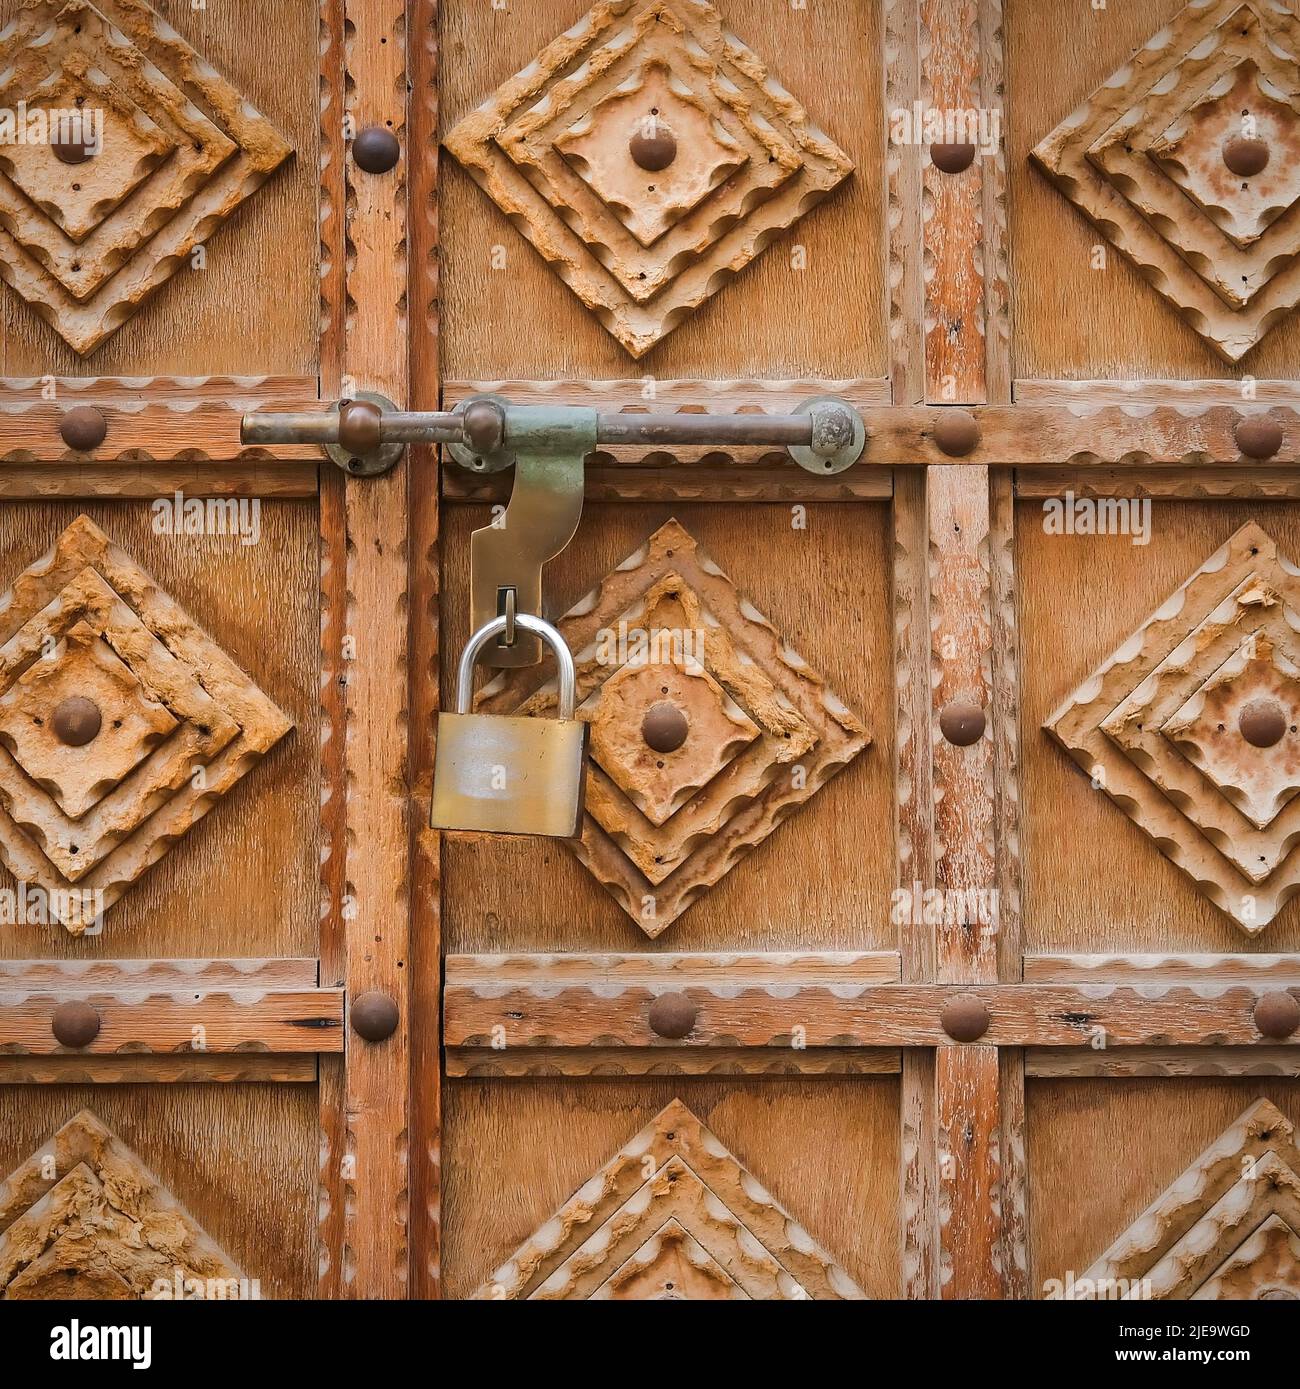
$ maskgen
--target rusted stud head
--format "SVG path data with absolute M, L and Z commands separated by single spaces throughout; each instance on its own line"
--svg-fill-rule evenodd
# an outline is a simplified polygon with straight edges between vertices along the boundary
M 1300 1002 L 1288 991 L 1278 990 L 1263 994 L 1256 1002 L 1253 1013 L 1254 1024 L 1262 1036 L 1274 1039 L 1285 1039 L 1295 1033 L 1300 1026 Z
M 629 143 L 629 154 L 637 166 L 648 172 L 658 172 L 668 167 L 675 160 L 678 150 L 677 139 L 668 127 L 653 117 L 639 124 Z
M 933 427 L 933 436 L 936 446 L 948 456 L 960 457 L 970 454 L 979 443 L 980 433 L 977 421 L 970 412 L 958 409 L 946 409 L 940 413 Z
M 61 1045 L 71 1048 L 84 1048 L 94 1041 L 100 1030 L 101 1022 L 99 1013 L 91 1004 L 83 1000 L 61 1002 L 54 1010 L 51 1021 L 52 1033 Z
M 107 422 L 103 413 L 97 408 L 90 406 L 76 406 L 66 412 L 60 422 L 59 432 L 67 447 L 77 452 L 90 452 L 102 445 L 107 433 Z
M 1234 430 L 1234 439 L 1243 456 L 1259 460 L 1270 458 L 1279 452 L 1284 440 L 1283 430 L 1280 424 L 1266 417 L 1250 416 L 1239 421 Z
M 93 741 L 102 728 L 102 716 L 99 707 L 91 700 L 83 696 L 72 696 L 61 701 L 56 707 L 51 718 L 51 725 L 55 734 L 61 742 L 70 747 L 81 747 Z
M 653 751 L 660 753 L 670 753 L 679 749 L 685 742 L 689 733 L 689 721 L 685 713 L 673 703 L 666 701 L 656 701 L 644 715 L 641 727 L 642 738 Z
M 380 432 L 382 412 L 378 405 L 368 400 L 352 400 L 341 403 L 339 413 L 339 443 L 342 448 L 355 455 L 369 455 L 379 449 L 381 441 Z
M 1238 136 L 1230 139 L 1223 145 L 1222 154 L 1224 164 L 1234 174 L 1242 178 L 1251 178 L 1262 172 L 1269 162 L 1270 150 L 1266 142 L 1257 138 Z
M 79 165 L 89 160 L 99 153 L 98 143 L 93 140 L 69 137 L 52 141 L 51 148 L 57 159 L 69 165 Z
M 399 1019 L 397 1004 L 391 996 L 381 991 L 375 990 L 360 994 L 353 1000 L 350 1011 L 350 1020 L 354 1031 L 365 1040 L 375 1042 L 384 1040 L 395 1032 Z
M 983 736 L 986 726 L 985 711 L 978 705 L 968 700 L 954 700 L 944 705 L 939 716 L 940 731 L 945 740 L 954 746 L 965 747 L 975 744 Z
M 964 994 L 949 999 L 942 1009 L 940 1020 L 944 1031 L 955 1041 L 967 1043 L 976 1041 L 986 1033 L 990 1024 L 990 1014 L 985 1004 L 977 996 Z
M 937 143 L 930 147 L 931 163 L 942 172 L 952 174 L 963 172 L 970 167 L 974 160 L 976 151 L 974 143 Z
M 1241 711 L 1238 720 L 1238 728 L 1244 740 L 1256 748 L 1267 748 L 1276 745 L 1286 733 L 1288 725 L 1285 712 L 1277 702 L 1271 699 L 1260 698 L 1249 701 Z
M 391 171 L 399 161 L 401 150 L 399 142 L 394 134 L 383 126 L 370 126 L 359 131 L 352 142 L 353 161 L 364 171 L 371 174 L 381 174 Z
M 698 1014 L 697 1006 L 685 995 L 678 991 L 658 995 L 651 1003 L 648 1012 L 648 1020 L 651 1030 L 660 1037 L 674 1040 L 683 1038 L 689 1034 L 695 1025 Z

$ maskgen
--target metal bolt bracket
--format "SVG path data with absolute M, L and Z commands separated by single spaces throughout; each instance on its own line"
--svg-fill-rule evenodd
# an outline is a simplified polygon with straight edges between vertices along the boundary
M 866 442 L 866 428 L 860 412 L 835 396 L 822 396 L 803 401 L 795 410 L 795 415 L 812 415 L 812 438 L 809 446 L 791 445 L 787 450 L 797 464 L 814 475 L 833 475 L 845 471 L 861 458 Z
M 331 461 L 349 475 L 367 477 L 380 475 L 390 470 L 400 461 L 405 450 L 405 444 L 380 442 L 377 419 L 373 436 L 362 449 L 354 449 L 348 445 L 359 441 L 355 438 L 349 438 L 348 414 L 355 403 L 378 407 L 379 417 L 398 408 L 392 401 L 377 393 L 358 391 L 352 398 L 341 400 L 333 407 L 339 413 L 338 442 L 324 442 L 324 451 Z M 373 419 L 373 412 L 367 410 L 364 414 Z

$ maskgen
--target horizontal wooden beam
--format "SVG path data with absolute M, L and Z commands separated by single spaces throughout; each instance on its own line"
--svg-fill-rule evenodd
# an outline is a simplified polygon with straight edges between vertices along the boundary
M 988 1013 L 987 1029 L 972 1039 L 984 1045 L 1027 1047 L 1246 1046 L 1277 1045 L 1257 1030 L 1252 1013 L 1261 996 L 1288 987 L 1300 997 L 1300 985 L 1279 974 L 1199 976 L 1191 983 L 1154 973 L 1137 978 L 1117 968 L 1116 977 L 1090 976 L 1085 981 L 942 984 L 882 982 L 871 974 L 892 967 L 893 956 L 681 957 L 663 967 L 654 956 L 452 956 L 447 959 L 443 1028 L 447 1047 L 505 1052 L 515 1048 L 619 1047 L 774 1048 L 943 1046 L 954 1043 L 943 1021 L 946 1008 L 959 996 L 981 1005 Z M 651 1006 L 663 994 L 683 995 L 692 1022 L 686 1035 L 668 1040 L 652 1027 Z
M 200 461 L 211 462 L 259 461 L 320 462 L 321 450 L 313 445 L 243 446 L 240 441 L 241 416 L 250 411 L 285 412 L 322 408 L 315 377 L 212 377 L 208 378 L 120 378 L 0 380 L 0 462 L 24 464 L 55 464 L 71 468 L 135 466 L 148 462 Z M 69 410 L 88 406 L 102 413 L 106 430 L 102 445 L 86 453 L 70 449 L 59 431 Z
M 1227 981 L 1256 982 L 1275 988 L 1300 983 L 1300 954 L 1084 954 L 1025 954 L 1023 961 L 1023 979 L 1028 982 L 1055 982 L 1088 983 L 1095 981 L 1120 982 L 1158 981 L 1162 983 L 1177 982 Z
M 13 960 L 0 962 L 0 1050 L 10 1056 L 114 1056 L 120 1053 L 154 1053 L 197 1057 L 236 1052 L 298 1054 L 342 1052 L 344 990 L 317 987 L 318 966 L 313 958 L 272 959 L 100 961 Z M 96 1016 L 99 1030 L 83 1047 L 64 1046 L 54 1034 L 55 1014 L 60 1005 L 90 1005 Z
M 1261 1045 L 1257 1047 L 1119 1047 L 1098 1051 L 1087 1049 L 1029 1049 L 1025 1054 L 1025 1075 L 1036 1078 L 1120 1078 L 1226 1076 L 1300 1076 L 1300 1046 Z
M 587 460 L 584 494 L 587 501 L 620 500 L 625 501 L 803 503 L 850 502 L 887 499 L 893 495 L 894 482 L 892 469 L 853 469 L 832 478 L 818 478 L 789 461 L 771 466 L 737 466 L 734 462 L 717 466 L 668 467 L 609 466 L 609 453 L 602 449 Z M 443 500 L 453 502 L 505 503 L 513 487 L 513 471 L 492 475 L 470 473 L 451 462 L 444 462 L 441 478 Z
M 728 1075 L 826 1077 L 873 1074 L 898 1074 L 901 1070 L 901 1051 L 896 1048 L 849 1048 L 783 1049 L 675 1046 L 653 1047 L 531 1047 L 500 1050 L 466 1047 L 447 1051 L 446 1074 L 452 1077 L 492 1077 L 561 1076 L 567 1079 L 599 1079 L 611 1076 Z
M 120 1053 L 113 1056 L 76 1054 L 38 1056 L 0 1055 L 0 1084 L 77 1084 L 314 1083 L 317 1079 L 317 1056 L 310 1054 L 244 1052 L 209 1055 L 187 1054 Z

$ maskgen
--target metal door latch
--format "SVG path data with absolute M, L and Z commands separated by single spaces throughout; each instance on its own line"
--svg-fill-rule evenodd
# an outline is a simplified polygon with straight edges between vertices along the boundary
M 491 525 L 473 532 L 471 543 L 471 624 L 476 631 L 500 617 L 523 613 L 542 616 L 541 569 L 573 539 L 582 511 L 585 457 L 601 446 L 784 446 L 794 461 L 815 476 L 834 476 L 861 458 L 868 434 L 858 410 L 835 396 L 820 396 L 802 402 L 792 414 L 604 413 L 578 406 L 517 406 L 496 395 L 476 396 L 444 412 L 404 412 L 382 397 L 365 393 L 320 412 L 244 415 L 241 428 L 242 443 L 314 443 L 351 476 L 374 476 L 393 468 L 408 444 L 444 444 L 457 464 L 477 473 L 516 469 L 510 503 Z M 483 664 L 498 668 L 532 665 L 540 660 L 540 642 L 510 622 L 482 656 Z

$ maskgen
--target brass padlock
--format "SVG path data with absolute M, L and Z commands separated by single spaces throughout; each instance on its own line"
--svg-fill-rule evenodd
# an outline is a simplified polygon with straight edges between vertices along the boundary
M 507 631 L 509 617 L 501 616 L 487 623 L 471 636 L 458 666 L 456 712 L 439 715 L 430 824 L 436 829 L 570 838 L 579 834 L 582 821 L 588 724 L 575 718 L 576 676 L 574 660 L 560 632 L 540 618 L 521 613 L 512 616 L 516 627 L 536 635 L 556 653 L 559 719 L 474 714 L 470 712 L 474 667 L 485 646 Z

